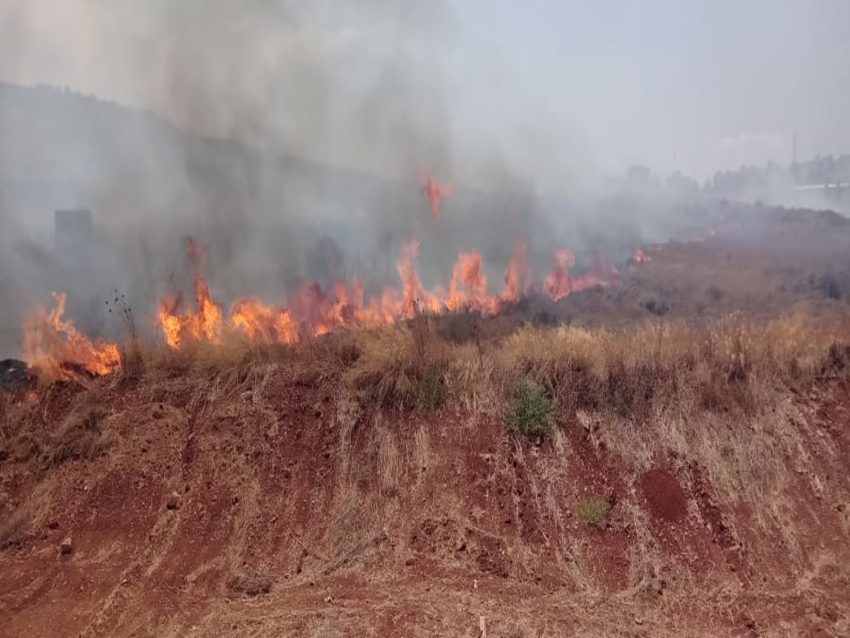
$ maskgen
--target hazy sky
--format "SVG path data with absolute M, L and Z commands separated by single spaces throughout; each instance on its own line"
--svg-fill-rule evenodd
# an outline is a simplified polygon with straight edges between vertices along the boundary
M 792 132 L 796 130 L 800 157 L 850 152 L 850 3 L 846 0 L 675 0 L 607 1 L 409 0 L 296 1 L 152 0 L 0 0 L 0 79 L 22 83 L 47 82 L 154 109 L 189 128 L 384 173 L 411 173 L 425 165 L 478 183 L 504 175 L 532 181 L 540 188 L 555 188 L 642 162 L 664 172 L 675 168 L 703 177 L 717 169 L 767 161 L 790 162 Z

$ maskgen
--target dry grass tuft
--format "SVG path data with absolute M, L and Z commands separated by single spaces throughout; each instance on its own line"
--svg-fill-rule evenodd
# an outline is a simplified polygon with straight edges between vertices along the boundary
M 578 505 L 578 511 L 579 517 L 583 524 L 588 527 L 593 527 L 604 530 L 607 526 L 607 518 L 611 508 L 610 504 L 607 499 L 601 496 L 591 496 L 580 501 Z
M 102 422 L 106 415 L 105 410 L 98 406 L 90 406 L 71 414 L 57 433 L 49 439 L 42 457 L 44 467 L 54 467 L 70 460 L 91 460 L 105 453 L 114 442 L 113 435 L 103 429 Z
M 269 593 L 272 587 L 273 581 L 270 576 L 257 570 L 247 568 L 231 576 L 227 583 L 228 589 L 233 592 L 242 595 L 253 597 Z
M 391 497 L 398 493 L 402 470 L 402 459 L 397 445 L 395 436 L 390 430 L 383 426 L 379 426 L 375 431 L 377 454 L 376 452 L 377 472 L 380 493 L 384 496 Z
M 343 378 L 346 384 L 362 395 L 384 407 L 398 406 L 404 408 L 436 409 L 443 404 L 447 396 L 447 378 L 450 347 L 434 331 L 432 318 L 421 315 L 403 325 L 382 328 L 372 331 L 354 332 L 359 355 Z
M 547 330 L 525 328 L 508 338 L 496 355 L 498 371 L 506 379 L 527 377 L 542 385 L 560 408 L 570 412 L 580 409 L 597 410 L 646 421 L 654 412 L 679 408 L 683 398 L 695 397 L 697 407 L 713 411 L 739 410 L 750 413 L 756 408 L 760 392 L 777 384 L 811 381 L 828 371 L 842 368 L 850 358 L 845 356 L 846 343 L 850 342 L 850 324 L 846 322 L 815 320 L 800 312 L 765 323 L 755 323 L 733 316 L 701 329 L 682 323 L 649 323 L 619 332 L 569 327 Z
M 9 516 L 0 521 L 0 551 L 9 547 L 19 546 L 26 542 L 31 536 L 31 522 L 28 513 L 24 508 L 20 508 L 11 513 Z

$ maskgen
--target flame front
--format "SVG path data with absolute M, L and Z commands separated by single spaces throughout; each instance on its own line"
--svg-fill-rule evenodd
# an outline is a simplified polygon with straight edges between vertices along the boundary
M 298 329 L 287 310 L 264 305 L 257 299 L 252 297 L 235 300 L 230 309 L 230 323 L 235 327 L 242 330 L 249 338 L 263 341 L 267 343 L 281 343 L 290 344 L 298 341 Z
M 222 314 L 220 306 L 211 299 L 208 284 L 201 274 L 195 274 L 196 310 L 182 309 L 182 296 L 170 293 L 165 295 L 161 300 L 158 313 L 159 322 L 169 346 L 176 349 L 185 339 L 196 340 L 201 338 L 214 342 L 218 341 L 221 333 L 222 323 Z
M 400 288 L 386 288 L 378 295 L 366 300 L 360 279 L 350 281 L 336 280 L 327 291 L 314 282 L 303 284 L 279 306 L 265 304 L 255 297 L 243 297 L 232 303 L 225 319 L 220 305 L 211 298 L 208 285 L 201 272 L 195 274 L 195 308 L 186 308 L 177 294 L 167 294 L 161 299 L 158 316 L 159 325 L 169 346 L 176 348 L 186 341 L 196 340 L 219 341 L 224 330 L 235 330 L 252 339 L 268 343 L 294 344 L 306 338 L 325 334 L 341 326 L 375 327 L 414 317 L 419 312 L 439 313 L 470 309 L 489 314 L 497 312 L 502 304 L 515 302 L 532 289 L 533 276 L 527 261 L 527 249 L 524 243 L 517 244 L 504 275 L 504 289 L 500 295 L 489 295 L 481 255 L 477 250 L 460 254 L 452 270 L 452 276 L 448 288 L 438 287 L 428 289 L 422 284 L 416 266 L 419 244 L 414 238 L 403 245 L 396 268 L 400 281 Z M 555 252 L 553 269 L 545 279 L 543 289 L 554 300 L 562 299 L 572 292 L 596 285 L 610 285 L 616 282 L 617 270 L 595 256 L 589 272 L 576 276 L 570 274 L 576 260 L 569 248 Z
M 575 292 L 598 286 L 607 287 L 617 283 L 619 275 L 616 267 L 603 261 L 598 253 L 594 253 L 591 264 L 591 268 L 584 274 L 577 276 L 570 275 L 570 269 L 575 265 L 575 255 L 570 249 L 563 249 L 555 252 L 553 266 L 544 283 L 544 290 L 553 300 L 557 301 Z
M 27 362 L 43 374 L 55 378 L 68 379 L 73 375 L 67 366 L 73 365 L 95 375 L 106 375 L 120 365 L 120 357 L 117 345 L 99 340 L 93 342 L 79 332 L 71 322 L 62 318 L 64 313 L 66 298 L 65 294 L 53 292 L 53 296 L 56 301 L 55 307 L 49 312 L 41 307 L 24 323 L 24 351 Z
M 532 274 L 527 262 L 527 251 L 525 242 L 519 242 L 515 247 L 512 257 L 504 275 L 505 288 L 502 297 L 503 301 L 514 302 L 518 300 L 530 290 L 532 283 Z

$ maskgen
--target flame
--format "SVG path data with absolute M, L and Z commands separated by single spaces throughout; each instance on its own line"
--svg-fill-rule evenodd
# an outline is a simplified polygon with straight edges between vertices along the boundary
M 575 265 L 575 255 L 570 249 L 563 249 L 555 252 L 552 269 L 544 281 L 544 290 L 553 300 L 557 301 L 567 296 L 571 293 L 597 286 L 609 286 L 617 283 L 619 275 L 616 267 L 603 261 L 598 253 L 594 253 L 590 269 L 585 273 L 579 276 L 571 276 L 569 270 Z
M 232 305 L 229 312 L 231 325 L 242 330 L 249 338 L 263 341 L 267 343 L 282 343 L 289 344 L 297 342 L 299 338 L 298 328 L 287 310 L 263 305 L 259 300 L 253 297 L 246 297 L 235 301 Z
M 550 272 L 544 280 L 544 290 L 553 300 L 557 301 L 569 295 L 571 291 L 571 283 L 569 273 L 569 268 L 573 266 L 575 262 L 575 257 L 573 252 L 568 249 L 563 249 L 555 252 L 553 262 L 553 266 Z
M 607 287 L 617 284 L 619 280 L 619 272 L 615 266 L 604 261 L 598 253 L 594 253 L 591 262 L 591 267 L 587 272 L 573 279 L 571 286 L 574 292 L 597 286 Z
M 487 279 L 481 270 L 481 256 L 478 250 L 470 253 L 460 254 L 457 262 L 454 267 L 448 295 L 444 306 L 451 311 L 456 311 L 466 307 L 482 311 L 495 311 L 498 303 L 496 299 L 488 296 L 487 291 Z
M 520 242 L 515 245 L 513 254 L 504 275 L 504 291 L 502 297 L 503 301 L 515 302 L 531 288 L 532 280 L 532 275 L 527 262 L 527 251 L 525 242 Z
M 165 295 L 161 300 L 158 312 L 159 322 L 169 346 L 173 348 L 177 347 L 186 339 L 198 339 L 202 338 L 214 342 L 219 341 L 222 325 L 222 316 L 221 307 L 211 299 L 208 284 L 201 274 L 195 274 L 196 311 L 181 309 L 182 303 L 182 296 L 170 293 Z
M 423 172 L 420 179 L 420 187 L 422 194 L 430 201 L 432 212 L 432 216 L 435 221 L 439 219 L 441 203 L 444 198 L 451 196 L 453 188 L 451 184 L 442 184 L 438 182 L 426 173 Z
M 645 253 L 641 248 L 637 248 L 634 255 L 633 260 L 634 263 L 646 263 L 652 260 L 651 259 L 650 256 Z
M 184 308 L 180 295 L 166 294 L 161 300 L 157 319 L 170 347 L 176 348 L 186 341 L 199 339 L 218 342 L 224 329 L 240 330 L 248 338 L 269 343 L 294 344 L 306 338 L 325 334 L 341 326 L 375 327 L 414 317 L 418 312 L 440 313 L 468 308 L 485 313 L 496 313 L 502 303 L 515 301 L 532 289 L 532 274 L 528 265 L 526 244 L 518 242 L 504 275 L 504 289 L 501 295 L 489 295 L 480 252 L 460 253 L 454 266 L 449 286 L 426 289 L 419 277 L 416 266 L 419 244 L 415 237 L 403 245 L 397 265 L 400 288 L 387 287 L 378 295 L 366 300 L 362 283 L 358 278 L 351 281 L 337 280 L 326 290 L 314 282 L 303 283 L 278 306 L 265 304 L 255 297 L 243 297 L 232 303 L 225 320 L 220 306 L 211 299 L 207 282 L 201 274 L 196 274 L 194 308 Z M 568 248 L 555 252 L 553 269 L 545 279 L 543 289 L 554 300 L 562 299 L 572 292 L 596 285 L 610 285 L 617 282 L 617 269 L 594 256 L 589 272 L 574 277 L 570 272 L 575 262 L 575 256 Z
M 49 312 L 41 307 L 24 324 L 24 347 L 25 357 L 29 364 L 52 378 L 68 379 L 73 376 L 69 368 L 70 363 L 95 375 L 107 375 L 120 365 L 120 357 L 117 345 L 99 340 L 93 342 L 79 332 L 71 321 L 63 320 L 66 298 L 65 293 L 54 293 L 55 307 Z

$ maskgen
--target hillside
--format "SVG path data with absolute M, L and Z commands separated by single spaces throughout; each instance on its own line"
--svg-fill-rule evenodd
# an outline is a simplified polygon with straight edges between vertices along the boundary
M 0 391 L 0 634 L 11 636 L 399 636 L 842 636 L 850 634 L 850 429 L 848 423 L 850 352 L 846 220 L 826 213 L 743 209 L 727 212 L 722 229 L 704 241 L 658 245 L 624 271 L 617 285 L 576 292 L 556 302 L 531 296 L 493 314 L 470 312 L 428 315 L 371 330 L 344 327 L 291 345 L 266 344 L 233 332 L 169 347 L 152 343 L 122 345 L 121 367 L 103 377 L 72 370 L 63 381 L 30 378 Z

